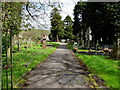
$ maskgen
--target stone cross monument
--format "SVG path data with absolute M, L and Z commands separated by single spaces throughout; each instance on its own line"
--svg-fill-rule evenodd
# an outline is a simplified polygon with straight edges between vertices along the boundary
M 85 38 L 86 36 L 87 46 L 89 49 L 90 42 L 92 39 L 91 32 L 92 32 L 90 27 L 89 27 L 85 34 L 86 34 Z

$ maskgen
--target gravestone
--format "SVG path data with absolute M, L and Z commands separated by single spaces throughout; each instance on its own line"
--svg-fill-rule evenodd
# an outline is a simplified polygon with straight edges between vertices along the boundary
M 90 27 L 89 27 L 85 34 L 87 35 L 85 36 L 86 38 L 87 43 L 86 44 L 89 49 L 90 43 L 90 42 L 92 39 L 92 37 L 91 32 L 92 32 Z
M 42 39 L 42 48 L 46 48 L 46 39 L 47 39 L 45 34 L 43 34 Z

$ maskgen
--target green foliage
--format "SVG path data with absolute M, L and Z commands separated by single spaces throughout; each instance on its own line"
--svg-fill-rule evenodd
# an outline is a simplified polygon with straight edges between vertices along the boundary
M 67 44 L 68 47 L 72 50 L 73 50 L 73 45 L 71 44 Z
M 63 27 L 64 29 L 63 25 L 63 21 L 61 20 L 62 16 L 61 18 L 60 13 L 58 9 L 56 8 L 54 8 L 51 13 L 51 27 L 52 25 L 51 30 L 51 36 L 50 36 L 52 40 L 57 41 L 59 41 L 59 37 L 60 39 L 63 32 Z
M 9 43 L 10 37 L 9 35 L 3 35 L 2 38 L 2 53 L 5 54 L 6 52 L 6 47 L 9 47 Z
M 11 41 L 10 40 L 10 33 L 12 33 L 12 37 L 14 37 L 14 35 L 16 35 L 21 31 L 20 28 L 22 17 L 22 13 L 21 15 L 23 5 L 25 4 L 21 2 L 2 2 L 2 25 L 3 29 L 2 27 L 3 31 L 2 32 L 3 36 L 2 43 L 3 49 L 3 53 L 7 51 L 4 50 L 7 50 L 8 47 L 11 47 L 9 46 Z
M 60 42 L 47 42 L 47 44 L 52 44 L 54 48 L 55 46 L 57 48 L 59 46 Z
M 83 19 L 84 19 L 83 15 L 82 15 L 85 10 L 86 3 L 84 2 L 79 2 L 75 5 L 74 10 L 74 16 L 73 29 L 73 34 L 75 35 L 75 39 L 79 44 L 79 38 L 81 37 L 81 33 L 84 28 L 84 34 L 86 30 L 87 29 L 86 24 L 83 23 Z M 86 35 L 82 36 L 85 42 L 85 36 Z
M 9 31 L 9 30 L 13 30 L 12 31 L 13 36 L 14 34 L 18 34 L 20 30 L 20 28 L 19 30 L 22 18 L 21 15 L 23 3 L 17 2 L 2 2 L 2 12 L 3 10 L 2 15 L 3 18 L 2 19 L 3 30 L 3 34 Z
M 22 76 L 33 68 L 39 63 L 44 62 L 49 55 L 55 50 L 56 50 L 56 47 L 47 47 L 46 49 L 42 49 L 42 48 L 39 44 L 38 46 L 26 49 L 24 48 L 21 49 L 21 52 L 14 53 L 13 56 L 13 72 L 14 70 L 13 74 L 13 78 L 14 76 L 13 81 L 15 86 L 17 82 L 17 79 L 18 81 L 21 77 Z M 5 77 L 6 71 L 7 70 L 3 69 L 3 80 L 4 86 L 6 82 L 5 79 L 6 81 Z M 8 74 L 10 75 L 10 70 L 8 70 Z M 59 44 L 53 43 L 51 44 L 56 45 L 57 45 Z M 4 57 L 3 58 L 4 60 Z
M 78 57 L 79 58 L 87 65 L 92 73 L 97 75 L 102 79 L 104 80 L 106 85 L 109 87 L 116 88 L 120 88 L 119 86 L 118 79 L 120 79 L 118 75 L 119 71 L 118 67 L 119 69 L 120 67 L 119 68 L 118 63 L 120 63 L 119 61 L 115 61 L 111 59 L 107 59 L 105 56 L 87 55 L 80 54 L 76 54 Z
M 84 2 L 79 2 L 75 5 L 74 10 L 74 22 L 73 26 L 74 30 L 74 35 L 77 35 L 77 33 L 81 32 L 82 26 L 82 16 L 81 16 L 85 8 L 86 3 Z
M 115 26 L 115 30 L 120 30 L 120 18 L 119 20 L 120 16 L 120 2 L 116 3 L 106 3 L 105 7 L 109 16 L 112 21 L 110 23 Z
M 64 19 L 64 26 L 65 32 L 64 30 L 65 34 L 65 37 L 69 39 L 73 39 L 73 27 L 72 29 L 73 25 L 73 22 L 70 16 L 69 15 L 65 17 L 67 18 Z
M 85 42 L 85 33 L 87 28 L 88 30 L 88 27 L 91 27 L 92 33 L 91 33 L 93 38 L 92 41 L 92 43 L 96 44 L 98 40 L 99 42 L 99 44 L 114 44 L 115 39 L 115 35 L 114 35 L 118 29 L 119 31 L 120 29 L 120 24 L 119 26 L 120 18 L 119 20 L 120 16 L 120 7 L 119 2 L 115 3 L 111 3 L 107 2 L 109 3 L 99 2 L 101 3 L 93 2 L 89 2 L 87 3 L 83 2 L 79 2 L 75 5 L 74 12 L 74 21 L 75 19 L 74 23 L 73 28 L 74 26 L 74 33 L 75 35 L 79 34 L 81 37 L 80 33 L 81 35 L 82 29 L 83 31 L 83 36 L 84 34 L 83 38 Z M 102 42 L 101 40 L 102 37 Z

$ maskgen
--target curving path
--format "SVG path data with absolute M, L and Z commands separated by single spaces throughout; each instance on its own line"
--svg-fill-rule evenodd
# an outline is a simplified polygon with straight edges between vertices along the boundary
M 49 56 L 49 58 L 43 63 L 39 65 L 33 70 L 26 75 L 25 77 L 27 81 L 26 82 L 27 85 L 24 85 L 24 88 L 89 88 L 90 83 L 88 81 L 87 77 L 85 75 L 85 71 L 83 70 L 82 69 L 80 65 L 76 62 L 74 55 L 74 53 L 67 48 L 66 44 L 62 43 L 61 44 L 53 54 Z

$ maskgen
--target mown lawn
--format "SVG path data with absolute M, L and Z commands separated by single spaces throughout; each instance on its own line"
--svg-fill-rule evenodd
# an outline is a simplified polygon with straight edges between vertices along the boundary
M 118 78 L 119 80 L 119 76 L 118 69 L 119 71 L 118 67 L 119 69 L 118 62 L 120 63 L 119 61 L 115 61 L 111 59 L 107 59 L 105 56 L 91 55 L 76 54 L 78 57 L 79 58 L 87 65 L 85 66 L 88 66 L 91 72 L 97 75 L 102 79 L 106 82 L 105 83 L 108 87 L 117 88 L 119 87 Z
M 45 49 L 43 49 L 40 45 L 34 46 L 36 47 L 28 48 L 29 49 L 22 48 L 20 52 L 14 53 L 13 54 L 13 81 L 14 85 L 18 82 L 19 78 L 29 71 L 38 64 L 45 61 L 48 56 L 56 50 L 56 46 L 57 47 L 60 45 L 55 43 L 54 42 L 54 47 L 48 47 Z M 6 76 L 5 78 L 6 72 L 5 74 L 6 70 L 4 68 L 3 73 L 3 83 L 5 86 L 6 82 Z M 10 69 L 8 69 L 8 77 L 11 77 L 9 76 L 10 74 Z

